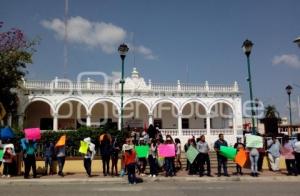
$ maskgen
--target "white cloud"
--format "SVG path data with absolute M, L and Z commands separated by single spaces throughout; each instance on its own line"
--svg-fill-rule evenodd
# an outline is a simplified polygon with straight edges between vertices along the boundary
M 273 65 L 284 64 L 290 67 L 295 68 L 300 68 L 300 60 L 298 56 L 293 54 L 284 54 L 280 56 L 275 56 L 272 61 L 272 63 Z
M 117 71 L 113 71 L 110 76 L 109 74 L 108 76 L 108 80 L 114 82 L 119 82 L 121 78 L 121 72 Z
M 126 37 L 126 31 L 122 28 L 114 25 L 110 23 L 100 22 L 92 22 L 79 16 L 75 17 L 72 17 L 67 21 L 68 41 L 74 43 L 84 44 L 91 47 L 100 47 L 104 52 L 109 53 L 113 53 L 118 45 L 124 41 Z M 53 30 L 58 38 L 62 39 L 64 38 L 65 28 L 64 21 L 56 18 L 51 21 L 44 20 L 42 23 L 43 26 L 48 29 Z
M 126 30 L 121 27 L 115 25 L 111 23 L 99 22 L 92 22 L 86 19 L 79 16 L 75 16 L 77 17 L 72 17 L 68 20 L 67 24 L 68 36 L 68 41 L 71 43 L 84 44 L 89 47 L 99 47 L 106 53 L 110 54 L 116 51 L 116 49 L 120 43 L 124 42 L 127 36 Z M 48 29 L 53 30 L 56 34 L 55 36 L 60 39 L 64 39 L 65 29 L 64 21 L 60 19 L 56 18 L 52 20 L 44 20 L 41 22 L 42 26 Z M 134 47 L 137 52 L 142 55 L 147 59 L 153 60 L 157 58 L 153 54 L 152 50 L 142 45 Z
M 153 55 L 153 54 L 152 50 L 142 45 L 138 46 L 135 47 L 136 52 L 137 52 L 145 56 L 146 60 L 147 59 L 153 60 L 158 58 L 157 57 Z

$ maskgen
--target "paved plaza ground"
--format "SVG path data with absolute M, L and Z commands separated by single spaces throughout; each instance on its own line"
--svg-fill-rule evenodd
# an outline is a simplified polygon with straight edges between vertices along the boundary
M 228 196 L 267 196 L 265 195 L 274 196 L 290 196 L 299 195 L 300 187 L 298 182 L 258 182 L 260 183 L 252 182 L 244 182 L 240 181 L 234 182 L 206 182 L 184 181 L 158 181 L 151 183 L 143 183 L 134 185 L 130 185 L 123 183 L 114 183 L 106 184 L 93 181 L 94 182 L 81 182 L 63 183 L 59 182 L 47 183 L 35 183 L 27 184 L 29 183 L 13 184 L 0 184 L 1 195 L 10 196 L 20 196 L 24 195 L 29 196 L 63 196 L 67 195 L 74 196 L 88 195 L 89 196 L 103 195 L 108 196 L 150 196 L 154 195 L 171 196 L 194 196 L 198 195 L 205 196 L 217 195 Z
M 212 170 L 213 177 L 206 177 L 208 176 L 200 177 L 197 175 L 188 175 L 186 170 L 178 171 L 174 177 L 165 177 L 162 172 L 156 178 L 145 176 L 140 176 L 138 175 L 136 176 L 142 178 L 144 182 L 148 183 L 155 182 L 165 182 L 188 181 L 193 182 L 197 181 L 202 182 L 210 182 L 235 181 L 256 182 L 260 181 L 271 182 L 275 181 L 286 182 L 300 182 L 300 176 L 287 176 L 285 170 L 278 172 L 273 172 L 268 170 L 264 170 L 260 173 L 259 177 L 254 177 L 250 176 L 250 169 L 243 169 L 244 175 L 235 175 L 234 172 L 235 170 L 233 168 L 229 168 L 230 177 L 226 177 L 222 176 L 218 178 L 215 170 Z M 63 177 L 56 175 L 38 176 L 38 178 L 24 179 L 23 176 L 16 176 L 9 178 L 0 178 L 0 184 L 5 184 L 16 183 L 14 184 L 23 183 L 30 183 L 34 182 L 41 183 L 55 183 L 60 182 L 64 183 L 75 182 L 95 182 L 108 183 L 127 184 L 127 176 L 121 177 L 117 176 L 103 176 L 102 173 L 93 173 L 92 177 L 88 177 L 85 173 L 68 173 Z
M 87 195 L 92 196 L 96 195 L 115 196 L 133 196 L 137 195 L 142 196 L 154 195 L 173 196 L 194 196 L 198 195 L 205 196 L 216 195 L 229 196 L 233 196 L 237 195 L 241 196 L 282 196 L 299 195 L 300 187 L 300 176 L 286 176 L 285 171 L 276 173 L 269 171 L 263 171 L 259 177 L 251 177 L 249 174 L 249 169 L 244 169 L 245 174 L 242 176 L 231 175 L 231 177 L 217 177 L 214 173 L 214 177 L 203 177 L 187 175 L 187 171 L 179 171 L 175 177 L 165 177 L 161 174 L 155 178 L 151 178 L 147 176 L 142 177 L 144 182 L 133 185 L 129 185 L 127 181 L 127 176 L 121 177 L 113 177 L 109 176 L 105 177 L 103 175 L 95 173 L 93 177 L 87 177 L 85 173 L 68 174 L 64 177 L 60 177 L 56 175 L 50 176 L 40 176 L 34 179 L 25 179 L 21 176 L 9 178 L 0 178 L 0 195 L 11 196 L 54 196 L 67 195 L 74 196 Z M 231 167 L 230 173 L 234 172 Z

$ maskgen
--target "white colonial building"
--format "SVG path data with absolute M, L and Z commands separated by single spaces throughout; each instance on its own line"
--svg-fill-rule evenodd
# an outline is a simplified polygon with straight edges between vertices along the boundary
M 131 77 L 126 78 L 125 82 L 124 101 L 124 126 L 134 128 L 142 128 L 146 125 L 153 124 L 161 129 L 163 134 L 169 134 L 175 137 L 179 137 L 184 142 L 193 135 L 197 137 L 204 134 L 210 143 L 217 139 L 219 133 L 223 133 L 231 145 L 236 141 L 236 137 L 242 134 L 242 111 L 241 94 L 237 82 L 230 85 L 211 85 L 207 81 L 203 84 L 199 85 L 183 84 L 179 81 L 175 84 L 160 84 L 152 83 L 150 79 L 147 84 L 134 67 Z M 19 125 L 22 127 L 39 127 L 43 130 L 74 130 L 80 126 L 85 125 L 89 127 L 97 127 L 104 123 L 110 123 L 121 129 L 121 120 L 120 116 L 121 110 L 120 98 L 121 86 L 119 81 L 98 82 L 88 78 L 74 82 L 66 79 L 60 79 L 56 77 L 53 81 L 23 81 L 23 88 L 21 95 L 19 112 Z

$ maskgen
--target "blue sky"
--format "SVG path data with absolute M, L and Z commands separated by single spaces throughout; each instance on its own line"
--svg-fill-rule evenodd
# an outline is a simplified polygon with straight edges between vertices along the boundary
M 148 1 L 144 0 L 91 0 L 87 1 L 79 0 L 69 0 L 69 23 L 71 29 L 68 46 L 68 66 L 66 72 L 68 78 L 75 78 L 77 74 L 83 71 L 102 71 L 109 74 L 120 71 L 120 59 L 116 51 L 117 45 L 124 41 L 132 46 L 126 61 L 126 74 L 129 75 L 133 67 L 136 66 L 146 81 L 174 83 L 178 80 L 191 83 L 202 83 L 206 80 L 213 84 L 233 84 L 234 80 L 239 83 L 244 93 L 243 100 L 249 97 L 248 92 L 246 58 L 242 51 L 241 46 L 246 37 L 255 43 L 251 56 L 251 61 L 254 95 L 266 104 L 275 104 L 280 112 L 281 116 L 288 116 L 286 85 L 291 84 L 294 88 L 292 99 L 294 106 L 294 121 L 299 121 L 299 112 L 296 101 L 300 91 L 300 81 L 299 77 L 300 65 L 300 50 L 292 41 L 300 35 L 300 27 L 299 23 L 300 15 L 300 0 L 256 0 L 251 1 L 239 0 L 218 1 L 214 0 L 201 1 L 157 0 Z M 2 31 L 14 27 L 22 29 L 29 38 L 41 37 L 41 41 L 33 58 L 34 62 L 29 68 L 29 79 L 52 79 L 56 76 L 63 77 L 64 69 L 63 42 L 61 34 L 63 30 L 61 26 L 64 18 L 64 0 L 45 1 L 35 0 L 20 1 L 14 0 L 1 0 L 0 19 L 5 25 Z M 132 49 L 133 45 L 136 48 L 134 54 Z

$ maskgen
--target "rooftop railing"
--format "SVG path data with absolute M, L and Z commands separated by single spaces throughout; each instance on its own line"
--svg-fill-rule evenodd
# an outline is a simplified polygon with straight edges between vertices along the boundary
M 167 92 L 188 93 L 212 93 L 210 92 L 217 93 L 240 93 L 239 88 L 237 83 L 230 85 L 212 85 L 207 83 L 203 84 L 181 84 L 180 84 L 179 80 L 177 84 L 167 84 L 151 83 L 147 84 L 141 88 L 140 85 L 137 89 L 127 86 L 125 82 L 125 90 L 151 92 Z M 113 91 L 120 92 L 120 83 L 106 83 L 108 84 L 93 81 L 89 81 L 75 82 L 64 80 L 66 81 L 57 80 L 47 81 L 29 80 L 23 82 L 23 87 L 27 90 L 65 90 L 67 91 L 71 89 L 73 90 L 94 91 Z

